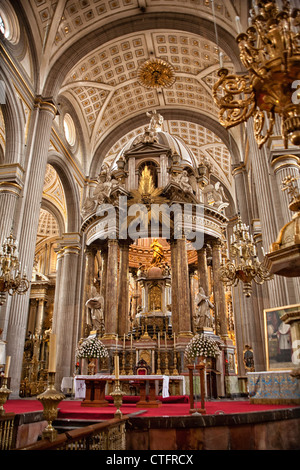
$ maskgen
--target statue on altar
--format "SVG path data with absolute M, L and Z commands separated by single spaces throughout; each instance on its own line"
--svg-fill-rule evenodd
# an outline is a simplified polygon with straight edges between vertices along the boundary
M 157 239 L 156 240 L 155 238 L 150 247 L 153 251 L 153 254 L 151 262 L 151 266 L 159 266 L 164 262 L 164 258 L 165 259 L 163 246 L 159 243 Z
M 104 318 L 103 314 L 104 310 L 104 298 L 97 291 L 96 287 L 94 285 L 91 290 L 91 298 L 87 300 L 86 304 L 87 312 L 87 324 L 93 328 L 91 329 L 98 330 L 104 327 Z
M 206 327 L 213 328 L 213 319 L 209 309 L 214 309 L 214 305 L 210 302 L 209 298 L 205 293 L 204 289 L 201 286 L 196 297 L 195 304 L 196 304 L 195 325 L 198 328 L 202 328 Z

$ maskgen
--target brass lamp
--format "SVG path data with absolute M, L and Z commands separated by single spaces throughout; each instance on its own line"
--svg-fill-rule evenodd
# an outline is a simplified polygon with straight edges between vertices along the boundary
M 29 288 L 30 284 L 25 274 L 27 273 L 21 274 L 18 256 L 17 242 L 11 231 L 9 236 L 5 240 L 0 250 L 0 306 L 4 304 L 6 299 L 5 294 L 7 291 L 10 295 L 19 294 L 25 294 Z
M 227 68 L 222 68 L 218 71 L 219 79 L 213 87 L 213 97 L 220 110 L 219 115 L 220 123 L 226 128 L 230 128 L 248 120 L 253 116 L 254 135 L 260 149 L 273 133 L 276 115 L 281 118 L 281 135 L 285 148 L 288 148 L 288 138 L 295 145 L 300 145 L 300 97 L 296 88 L 300 85 L 300 34 L 299 30 L 300 18 L 300 9 L 291 10 L 288 0 L 282 0 L 282 7 L 280 11 L 275 0 L 253 0 L 254 6 L 250 12 L 249 22 L 251 23 L 245 33 L 240 33 L 236 38 L 240 51 L 240 60 L 249 73 L 243 74 L 230 74 Z
M 268 280 L 271 280 L 273 277 L 260 261 L 259 263 L 256 251 L 256 247 L 252 237 L 249 233 L 249 227 L 242 223 L 240 216 L 238 216 L 238 221 L 233 230 L 233 235 L 231 236 L 230 253 L 234 261 L 228 260 L 225 264 L 223 261 L 220 270 L 220 280 L 228 286 L 236 286 L 240 280 L 243 284 L 243 291 L 246 297 L 250 297 L 252 292 L 252 281 L 254 281 L 258 284 L 261 284 Z

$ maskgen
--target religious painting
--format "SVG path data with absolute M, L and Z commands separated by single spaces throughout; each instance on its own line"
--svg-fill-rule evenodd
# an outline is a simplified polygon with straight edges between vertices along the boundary
M 264 309 L 264 322 L 265 334 L 266 348 L 267 370 L 289 370 L 293 367 L 292 356 L 293 352 L 292 347 L 292 342 L 290 325 L 282 321 L 281 318 L 289 312 L 300 312 L 300 304 L 298 305 L 293 305 L 269 309 Z

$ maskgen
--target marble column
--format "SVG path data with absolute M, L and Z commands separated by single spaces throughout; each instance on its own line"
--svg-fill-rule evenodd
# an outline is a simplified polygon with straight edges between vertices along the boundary
M 179 320 L 178 297 L 179 290 L 178 285 L 178 266 L 177 259 L 178 261 L 177 246 L 177 240 L 170 240 L 171 262 L 171 278 L 172 284 L 171 283 L 172 292 L 171 290 L 172 300 L 172 328 L 174 333 L 175 332 L 177 336 L 179 332 Z
M 298 156 L 292 155 L 282 155 L 273 158 L 271 162 L 271 166 L 273 167 L 276 179 L 279 196 L 281 204 L 281 210 L 284 224 L 290 222 L 294 213 L 288 209 L 291 198 L 288 194 L 287 190 L 283 191 L 281 190 L 282 180 L 288 176 L 291 176 L 297 178 L 297 185 L 300 192 L 300 179 L 298 179 L 300 176 L 300 160 Z
M 61 258 L 60 275 L 60 283 L 56 285 L 55 297 L 58 297 L 58 302 L 55 302 L 55 308 L 53 312 L 53 325 L 52 330 L 56 335 L 57 348 L 56 353 L 56 383 L 59 388 L 63 377 L 71 376 L 75 367 L 75 352 L 78 340 L 78 333 L 77 329 L 79 313 L 78 295 L 79 287 L 79 278 L 81 274 L 80 265 L 80 253 L 81 247 L 79 234 L 69 234 L 64 234 L 60 247 L 63 253 Z
M 123 337 L 123 335 L 128 333 L 128 323 L 129 291 L 129 247 L 128 243 L 119 242 L 120 254 L 119 278 L 118 307 L 118 334 Z
M 110 338 L 114 337 L 118 331 L 117 319 L 118 299 L 118 240 L 109 240 L 108 243 L 107 270 L 106 290 L 105 303 L 105 337 Z
M 94 270 L 95 262 L 96 248 L 92 246 L 88 246 L 85 250 L 85 271 L 84 286 L 84 290 L 82 310 L 82 320 L 81 333 L 81 337 L 85 337 L 86 333 L 87 333 L 86 329 L 87 321 L 86 309 L 86 305 L 87 300 L 91 297 L 91 288 L 94 284 Z
M 36 119 L 36 130 L 31 143 L 31 150 L 26 169 L 26 176 L 21 203 L 19 208 L 18 219 L 18 228 L 16 236 L 19 241 L 19 247 L 20 261 L 23 268 L 27 267 L 27 277 L 31 279 L 33 265 L 40 208 L 46 168 L 52 123 L 56 113 L 56 109 L 52 102 L 39 98 L 36 103 L 36 108 L 35 113 L 39 115 Z M 11 380 L 12 397 L 18 395 L 22 368 L 22 363 L 28 313 L 29 292 L 25 295 L 16 295 L 11 299 L 9 311 L 6 312 L 7 320 L 7 332 L 6 336 L 7 346 L 7 354 L 12 357 L 10 372 Z
M 176 260 L 178 273 L 178 304 L 179 310 L 178 314 L 179 334 L 181 336 L 190 336 L 192 331 L 191 318 L 190 293 L 189 278 L 189 273 L 187 252 L 186 241 L 185 239 L 177 239 L 177 254 L 178 256 Z
M 211 242 L 212 250 L 212 256 L 213 278 L 214 304 L 215 302 L 215 317 L 216 323 L 219 322 L 219 332 L 217 328 L 217 330 L 221 338 L 224 340 L 228 339 L 228 333 L 226 311 L 226 302 L 225 291 L 223 282 L 219 279 L 219 272 L 221 264 L 221 240 L 214 240 Z
M 197 265 L 199 284 L 198 288 L 202 287 L 203 288 L 206 295 L 208 296 L 210 295 L 209 288 L 209 279 L 207 261 L 207 254 L 205 245 L 202 249 L 197 251 Z

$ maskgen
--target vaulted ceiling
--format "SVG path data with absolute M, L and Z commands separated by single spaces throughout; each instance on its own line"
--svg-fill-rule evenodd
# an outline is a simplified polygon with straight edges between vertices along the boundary
M 83 174 L 88 176 L 94 159 L 111 159 L 131 137 L 141 132 L 148 120 L 145 112 L 156 109 L 164 116 L 164 130 L 180 137 L 190 146 L 198 159 L 205 155 L 210 159 L 215 173 L 230 190 L 232 186 L 231 167 L 232 141 L 218 123 L 218 110 L 213 100 L 211 91 L 220 67 L 220 53 L 225 66 L 231 69 L 238 69 L 238 56 L 235 38 L 238 34 L 239 22 L 236 17 L 247 18 L 245 0 L 55 0 L 21 0 L 23 12 L 31 29 L 29 36 L 31 43 L 20 62 L 36 86 L 36 91 L 47 96 L 54 95 L 61 107 L 61 116 L 56 119 L 58 129 L 63 130 L 62 117 L 67 111 L 75 122 L 76 135 L 80 142 L 71 148 Z M 139 83 L 137 75 L 138 67 L 150 58 L 161 58 L 173 67 L 176 79 L 170 88 L 146 89 Z

